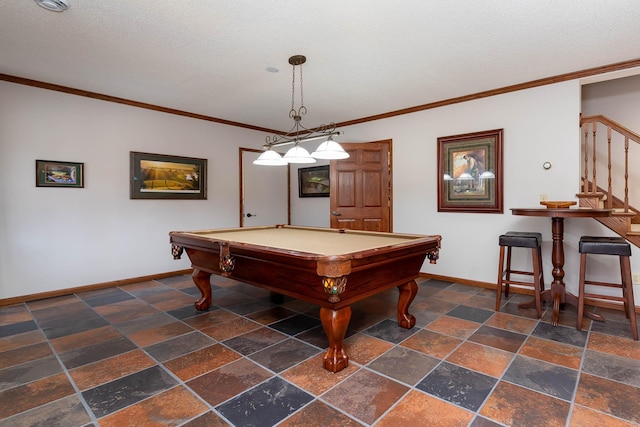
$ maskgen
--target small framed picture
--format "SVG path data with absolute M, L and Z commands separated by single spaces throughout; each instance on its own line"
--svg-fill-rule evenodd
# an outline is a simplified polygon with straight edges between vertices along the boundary
M 330 197 L 330 172 L 329 165 L 324 166 L 321 166 L 298 169 L 299 185 L 299 197 Z
M 36 187 L 59 187 L 84 188 L 84 163 L 62 161 L 36 160 Z

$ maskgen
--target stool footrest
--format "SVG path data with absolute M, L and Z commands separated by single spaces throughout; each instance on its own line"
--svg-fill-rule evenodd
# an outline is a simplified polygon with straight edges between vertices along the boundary
M 590 281 L 585 280 L 584 283 L 586 285 L 602 286 L 607 287 L 616 288 L 620 289 L 623 288 L 623 285 L 619 284 L 606 282 Z
M 533 289 L 533 287 L 534 283 L 528 282 L 509 281 L 503 280 L 502 284 L 511 286 L 515 285 L 516 286 L 520 286 L 524 289 L 534 290 Z
M 532 276 L 536 273 L 532 272 L 526 271 L 510 270 L 508 270 L 510 271 L 504 271 L 503 277 L 508 273 L 512 275 L 521 275 Z
M 598 294 L 584 293 L 584 298 L 597 299 L 624 302 L 626 301 L 626 298 L 615 296 L 606 295 Z

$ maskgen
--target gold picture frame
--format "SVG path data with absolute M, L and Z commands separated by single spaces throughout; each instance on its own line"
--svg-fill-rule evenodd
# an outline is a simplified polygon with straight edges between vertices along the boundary
M 502 156 L 503 134 L 503 129 L 492 130 L 442 137 L 438 138 L 438 212 L 446 212 L 503 213 L 503 160 Z

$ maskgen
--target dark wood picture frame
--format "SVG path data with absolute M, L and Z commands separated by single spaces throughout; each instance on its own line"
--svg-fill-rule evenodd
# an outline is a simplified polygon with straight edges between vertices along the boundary
M 330 165 L 325 165 L 323 166 L 310 167 L 298 169 L 298 181 L 299 197 L 330 197 Z
M 207 159 L 138 152 L 131 151 L 130 156 L 130 199 L 207 199 Z
M 438 212 L 446 212 L 503 213 L 503 159 L 502 155 L 503 137 L 503 129 L 492 130 L 442 137 L 438 138 Z
M 36 160 L 36 187 L 59 187 L 80 188 L 84 188 L 84 163 L 62 161 L 40 160 Z

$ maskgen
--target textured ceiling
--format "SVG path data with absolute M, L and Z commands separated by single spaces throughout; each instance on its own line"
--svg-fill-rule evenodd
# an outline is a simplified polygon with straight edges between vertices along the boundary
M 45 82 L 272 129 L 288 130 L 293 122 L 287 117 L 291 104 L 291 67 L 287 61 L 292 54 L 307 55 L 307 63 L 303 66 L 304 98 L 308 112 L 302 123 L 309 127 L 332 121 L 342 122 L 576 71 L 640 58 L 640 7 L 637 0 L 349 0 L 262 0 L 121 1 L 69 0 L 71 9 L 59 14 L 38 7 L 33 0 L 0 0 L 0 73 Z

